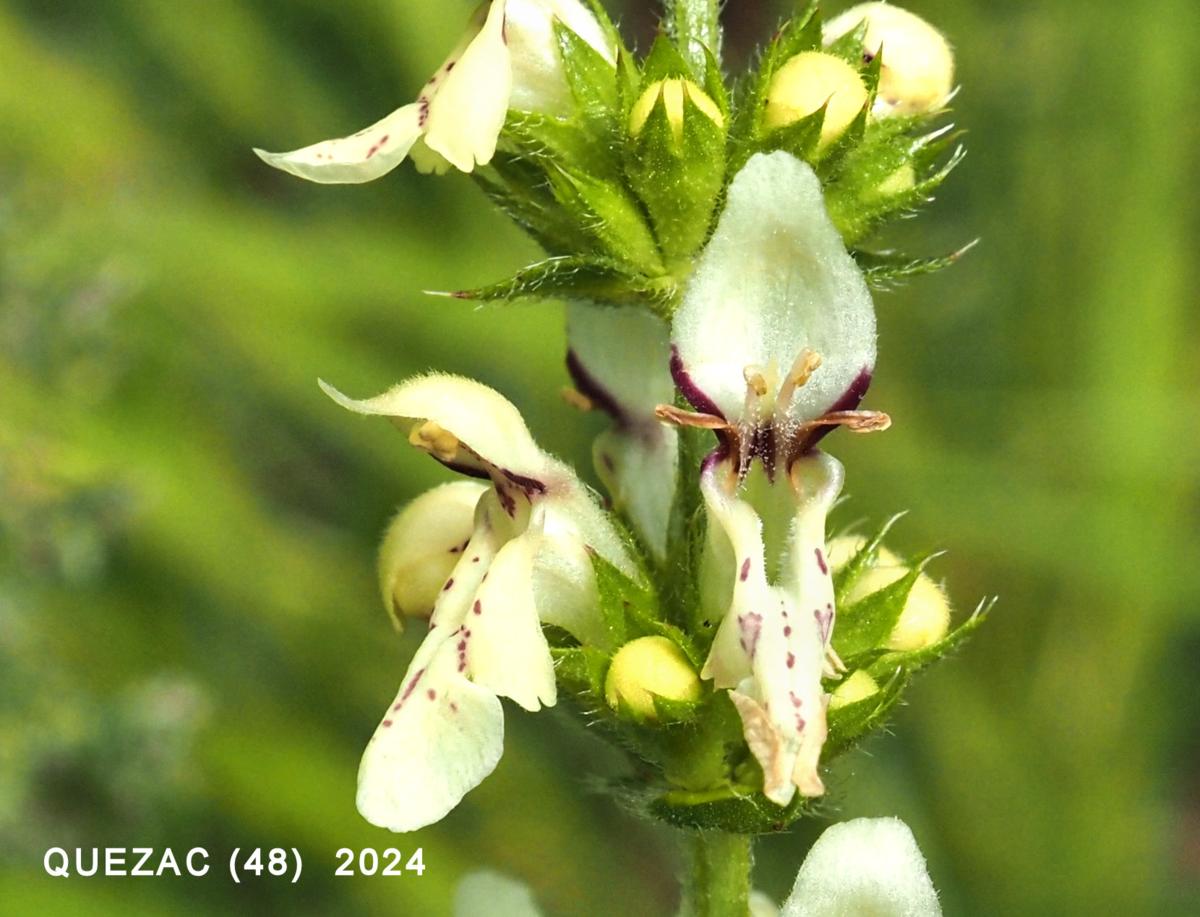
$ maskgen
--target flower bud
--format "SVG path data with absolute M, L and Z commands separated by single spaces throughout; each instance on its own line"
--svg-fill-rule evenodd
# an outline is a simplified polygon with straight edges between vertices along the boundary
M 638 137 L 661 97 L 676 144 L 682 143 L 685 106 L 684 101 L 685 93 L 694 105 L 719 127 L 724 127 L 724 117 L 714 100 L 692 81 L 680 78 L 671 78 L 652 83 L 642 94 L 635 103 L 631 111 L 629 128 L 631 136 Z
M 615 710 L 623 704 L 637 716 L 649 719 L 657 718 L 655 698 L 679 702 L 692 702 L 699 699 L 701 690 L 700 680 L 694 668 L 678 646 L 669 639 L 659 636 L 649 636 L 636 639 L 624 645 L 616 654 L 611 663 L 605 683 L 605 694 L 608 704 Z
M 402 629 L 404 617 L 427 617 L 461 555 L 463 547 L 471 535 L 476 504 L 487 487 L 473 481 L 457 481 L 439 486 L 419 496 L 403 507 L 389 525 L 380 549 L 378 562 L 379 584 L 384 604 L 398 629 Z
M 829 710 L 835 710 L 839 708 L 865 699 L 879 692 L 879 687 L 875 680 L 864 670 L 859 669 L 842 681 L 831 694 L 829 705 Z
M 930 24 L 909 11 L 881 2 L 859 4 L 829 21 L 824 28 L 824 41 L 828 45 L 865 22 L 864 50 L 873 56 L 882 52 L 880 77 L 874 111 L 877 117 L 920 114 L 933 111 L 945 104 L 953 88 L 954 66 L 953 53 L 944 36 Z
M 768 87 L 765 120 L 766 127 L 774 129 L 788 126 L 826 106 L 818 149 L 826 147 L 844 133 L 866 104 L 869 92 L 857 70 L 843 59 L 823 52 L 810 51 L 800 53 L 788 61 L 774 74 Z
M 920 650 L 941 640 L 948 633 L 951 613 L 949 602 L 942 587 L 923 572 L 917 578 L 909 594 L 899 619 L 889 636 L 886 647 L 892 651 L 907 652 Z M 892 584 L 907 574 L 910 570 L 893 552 L 882 546 L 878 549 L 876 563 L 861 573 L 852 584 L 844 600 L 845 604 L 852 604 Z M 840 568 L 861 549 L 866 540 L 859 536 L 840 536 L 829 543 L 827 551 L 830 562 L 835 569 Z

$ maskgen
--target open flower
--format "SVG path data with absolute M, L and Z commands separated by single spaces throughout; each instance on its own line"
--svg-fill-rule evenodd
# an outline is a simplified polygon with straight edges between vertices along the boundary
M 469 379 L 431 374 L 402 384 L 375 398 L 357 402 L 322 384 L 329 396 L 357 413 L 386 416 L 408 434 L 409 442 L 456 471 L 491 482 L 476 503 L 472 528 L 433 605 L 429 631 L 411 662 L 397 696 L 368 745 L 359 771 L 358 808 L 368 821 L 395 831 L 411 831 L 440 819 L 494 768 L 502 751 L 503 723 L 499 697 L 507 697 L 531 711 L 557 702 L 553 663 L 540 624 L 556 624 L 583 641 L 604 642 L 588 551 L 594 551 L 630 575 L 635 573 L 619 538 L 592 497 L 570 469 L 539 450 L 515 407 L 493 390 Z M 412 528 L 405 537 L 419 543 L 428 534 Z M 411 547 L 402 541 L 391 546 L 401 555 Z
M 702 675 L 729 692 L 741 716 L 747 743 L 764 771 L 764 794 L 779 805 L 789 804 L 797 789 L 807 797 L 824 792 L 817 766 L 825 736 L 825 698 L 821 673 L 836 674 L 838 663 L 829 645 L 835 620 L 833 585 L 824 551 L 826 516 L 843 485 L 841 464 L 813 447 L 834 424 L 861 431 L 887 427 L 887 415 L 856 410 L 869 382 L 875 358 L 875 322 L 872 300 L 863 278 L 826 213 L 820 183 L 810 167 L 786 152 L 754 156 L 731 183 L 726 209 L 685 293 L 672 330 L 674 379 L 697 413 L 662 405 L 658 412 L 665 420 L 714 430 L 720 445 L 703 464 L 701 485 L 709 520 L 701 599 L 706 613 L 720 623 Z
M 590 405 L 609 414 L 613 426 L 598 437 L 594 447 L 595 466 L 618 512 L 624 512 L 649 549 L 660 558 L 665 554 L 669 519 L 676 485 L 678 454 L 676 430 L 664 426 L 654 414 L 658 405 L 673 398 L 674 384 L 669 372 L 669 330 L 660 318 L 646 311 L 630 307 L 614 308 L 574 302 L 568 307 L 568 369 L 577 389 Z
M 285 154 L 254 150 L 268 164 L 302 178 L 321 183 L 362 183 L 383 176 L 411 155 L 425 171 L 444 171 L 447 163 L 466 173 L 491 161 L 509 108 L 558 115 L 569 112 L 570 96 L 554 36 L 555 20 L 575 33 L 615 66 L 615 53 L 594 15 L 577 0 L 492 0 L 479 8 L 462 40 L 423 88 L 416 101 L 401 107 L 373 125 L 349 137 L 327 140 Z

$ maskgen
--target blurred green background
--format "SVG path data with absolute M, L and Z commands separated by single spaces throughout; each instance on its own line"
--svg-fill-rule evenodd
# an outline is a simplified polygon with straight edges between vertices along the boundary
M 507 752 L 497 773 L 439 826 L 398 838 L 364 824 L 352 806 L 356 761 L 415 644 L 394 639 L 374 589 L 373 546 L 395 504 L 445 476 L 385 426 L 356 421 L 317 392 L 318 375 L 359 396 L 431 367 L 474 375 L 507 393 L 545 446 L 584 465 L 599 421 L 580 423 L 561 401 L 563 324 L 560 306 L 481 311 L 419 294 L 499 279 L 536 253 L 460 176 L 435 181 L 405 168 L 368 187 L 320 188 L 268 170 L 248 152 L 254 144 L 282 150 L 363 126 L 411 95 L 463 27 L 469 0 L 0 0 L 0 909 L 5 913 L 142 913 L 445 914 L 458 876 L 482 865 L 528 880 L 550 912 L 668 914 L 675 905 L 675 860 L 668 832 L 634 822 L 590 790 L 584 776 L 612 767 L 611 756 L 560 712 L 531 718 L 509 708 Z M 955 269 L 878 298 L 883 354 L 869 401 L 896 419 L 886 436 L 837 439 L 853 498 L 842 521 L 911 509 L 894 538 L 899 548 L 947 547 L 939 566 L 963 614 L 985 593 L 1001 596 L 993 620 L 960 656 L 924 677 L 892 729 L 841 764 L 832 781 L 831 815 L 899 814 L 914 827 L 950 914 L 1200 914 L 1200 572 L 1197 168 L 1200 13 L 1195 2 L 912 2 L 956 42 L 963 90 L 955 105 L 972 153 L 925 218 L 901 227 L 910 248 L 936 253 L 980 235 L 984 243 Z M 85 846 L 299 847 L 308 865 L 303 883 L 45 878 L 40 857 L 49 845 Z M 333 879 L 339 846 L 425 848 L 424 877 Z M 760 844 L 758 885 L 781 898 L 819 824 Z M 785 5 L 734 0 L 727 13 L 734 66 L 770 31 Z M 645 49 L 655 16 L 647 4 L 610 5 Z

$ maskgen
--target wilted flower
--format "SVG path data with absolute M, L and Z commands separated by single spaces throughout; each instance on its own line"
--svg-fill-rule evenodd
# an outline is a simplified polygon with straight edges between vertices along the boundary
M 674 383 L 670 375 L 668 328 L 662 320 L 645 310 L 572 303 L 568 308 L 567 328 L 569 348 L 567 366 L 577 389 L 591 406 L 610 415 L 612 427 L 597 438 L 594 448 L 595 465 L 617 511 L 625 513 L 650 550 L 661 558 L 666 549 L 668 523 L 676 486 L 678 455 L 676 430 L 664 426 L 655 415 L 656 406 L 674 398 Z
M 615 54 L 595 16 L 577 0 L 492 0 L 479 8 L 462 40 L 421 91 L 419 98 L 352 136 L 322 142 L 287 153 L 255 152 L 268 164 L 308 180 L 324 183 L 358 183 L 370 181 L 392 170 L 411 154 L 424 171 L 443 170 L 447 163 L 466 173 L 491 161 L 509 108 L 557 115 L 568 113 L 570 96 L 554 35 L 555 21 L 574 32 L 615 67 Z
M 632 576 L 634 571 L 615 532 L 573 471 L 539 450 L 515 407 L 496 392 L 472 380 L 432 374 L 406 382 L 371 400 L 354 401 L 326 386 L 331 398 L 356 413 L 386 416 L 409 435 L 409 441 L 450 468 L 492 483 L 478 498 L 471 531 L 435 601 L 428 634 L 410 664 L 398 695 L 364 753 L 359 776 L 358 807 L 368 821 L 395 831 L 413 830 L 441 818 L 494 768 L 502 751 L 503 721 L 498 697 L 508 697 L 529 711 L 555 704 L 557 695 L 552 659 L 540 624 L 554 623 L 581 639 L 602 642 L 589 549 Z M 389 546 L 400 556 L 426 550 L 425 533 L 413 528 Z M 444 546 L 438 536 L 432 550 Z

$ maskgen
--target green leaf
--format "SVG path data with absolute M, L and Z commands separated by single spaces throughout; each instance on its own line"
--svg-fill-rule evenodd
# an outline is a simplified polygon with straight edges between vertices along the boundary
M 619 162 L 611 145 L 601 142 L 577 123 L 542 114 L 509 110 L 502 139 L 505 149 L 516 153 L 546 171 L 560 167 L 610 180 L 619 178 Z
M 551 648 L 551 654 L 555 664 L 556 680 L 571 694 L 577 697 L 588 697 L 599 703 L 604 703 L 604 683 L 611 660 L 608 654 L 594 647 L 570 647 L 568 648 Z
M 664 35 L 660 34 L 656 39 L 649 53 L 643 61 L 639 93 L 643 92 L 656 82 L 671 78 L 682 78 L 696 82 L 701 76 L 694 72 L 674 43 Z
M 638 583 L 596 552 L 590 555 L 597 588 L 600 612 L 608 638 L 608 649 L 614 650 L 635 637 L 649 634 L 645 622 L 657 621 L 659 617 L 659 608 L 657 595 L 649 584 Z
M 886 679 L 878 692 L 860 700 L 830 710 L 827 717 L 827 736 L 821 757 L 822 763 L 827 763 L 852 747 L 881 725 L 899 700 L 903 690 L 909 682 L 908 672 L 903 666 L 893 665 L 876 680 Z
M 484 302 L 512 302 L 524 300 L 581 299 L 604 305 L 634 305 L 647 307 L 665 314 L 670 312 L 670 305 L 678 294 L 675 285 L 668 278 L 652 278 L 630 272 L 611 259 L 592 256 L 556 256 L 526 267 L 509 279 L 478 288 L 445 294 L 457 299 Z
M 863 21 L 828 45 L 823 48 L 827 53 L 842 58 L 856 67 L 861 67 L 865 58 L 865 38 L 867 30 L 867 23 L 864 17 Z M 880 55 L 874 55 L 876 59 Z
M 905 512 L 900 512 L 887 519 L 873 535 L 868 538 L 854 556 L 833 572 L 835 591 L 835 603 L 840 608 L 846 600 L 847 596 L 861 575 L 874 565 L 878 556 L 878 551 L 885 537 L 897 521 L 904 517 Z
M 574 220 L 572 216 L 548 190 L 544 174 L 534 165 L 508 153 L 499 152 L 487 167 L 477 168 L 472 174 L 472 178 L 494 205 L 537 241 L 549 254 L 562 254 L 584 250 L 593 247 L 593 241 Z
M 866 280 L 873 289 L 884 290 L 894 287 L 912 277 L 936 272 L 952 265 L 973 248 L 980 240 L 974 240 L 958 250 L 944 255 L 918 258 L 891 251 L 878 252 L 852 251 L 853 256 L 863 271 Z
M 661 276 L 665 271 L 655 239 L 638 204 L 628 194 L 622 185 L 581 173 L 570 172 L 560 168 L 547 173 L 556 198 L 611 256 L 626 264 L 632 271 L 654 276 Z
M 840 656 L 849 657 L 884 646 L 897 623 L 917 579 L 927 565 L 938 554 L 931 554 L 913 561 L 907 573 L 896 581 L 839 610 L 833 637 L 833 647 Z
M 902 665 L 908 673 L 915 673 L 946 656 L 962 644 L 983 624 L 994 607 L 996 602 L 995 597 L 981 601 L 969 618 L 940 641 L 926 648 L 905 653 L 888 653 L 868 668 L 868 673 L 875 677 L 881 672 L 896 664 Z
M 637 136 L 629 138 L 625 160 L 625 172 L 631 186 L 644 204 L 669 269 L 685 267 L 707 238 L 725 179 L 725 130 L 695 104 L 686 91 L 683 95 L 683 124 L 678 137 L 672 126 L 661 94 Z
M 555 37 L 567 82 L 585 123 L 594 135 L 602 138 L 614 135 L 616 126 L 615 114 L 619 109 L 618 104 L 617 71 L 600 53 L 573 31 L 556 19 L 554 23 Z

